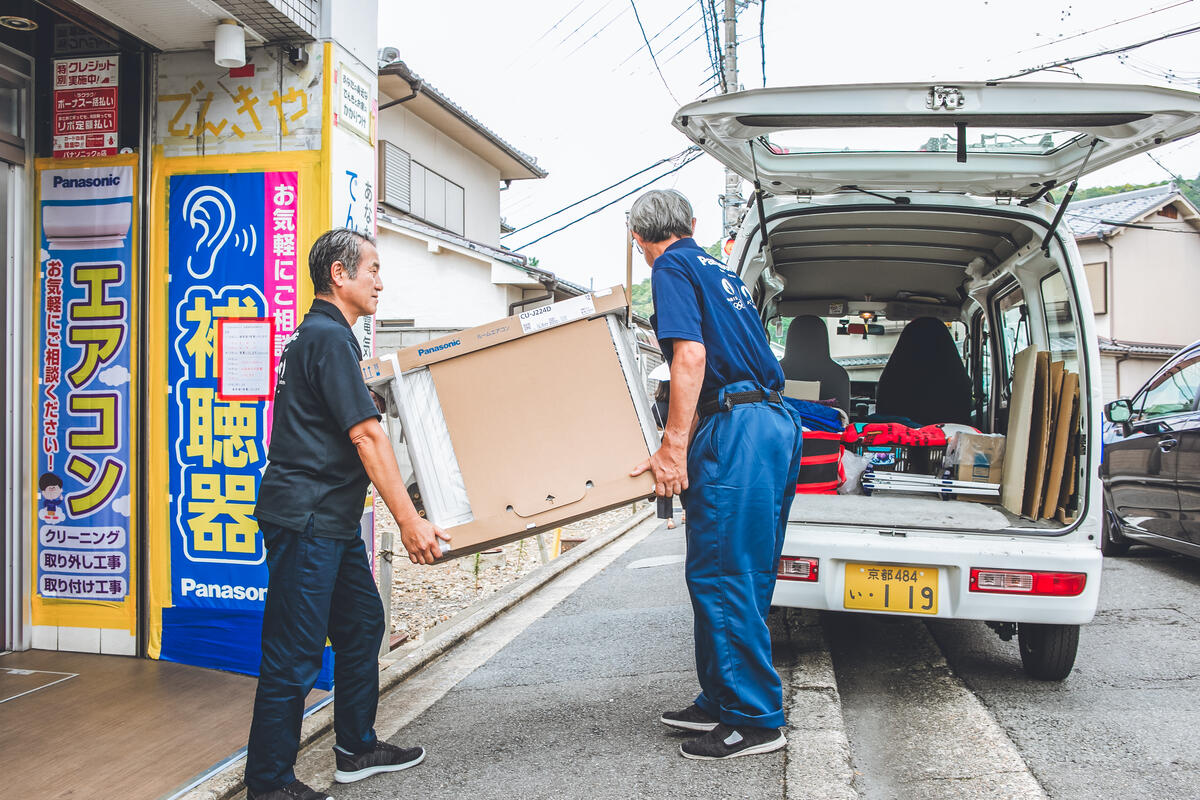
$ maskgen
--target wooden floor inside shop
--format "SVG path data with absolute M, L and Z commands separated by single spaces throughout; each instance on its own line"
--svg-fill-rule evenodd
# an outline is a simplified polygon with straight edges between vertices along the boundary
M 147 659 L 33 650 L 0 655 L 0 777 L 3 796 L 55 800 L 59 798 L 106 797 L 139 800 L 170 796 L 203 773 L 240 751 L 246 744 L 256 683 L 253 677 Z M 316 690 L 309 696 L 309 706 L 326 695 Z

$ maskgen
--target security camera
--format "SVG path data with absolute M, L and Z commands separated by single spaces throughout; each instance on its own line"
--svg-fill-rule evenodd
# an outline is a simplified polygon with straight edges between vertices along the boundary
M 391 46 L 378 49 L 378 62 L 381 67 L 391 63 L 398 59 L 400 52 L 398 48 Z

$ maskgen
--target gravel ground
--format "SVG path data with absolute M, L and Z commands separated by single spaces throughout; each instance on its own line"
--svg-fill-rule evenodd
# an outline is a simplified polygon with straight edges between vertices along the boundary
M 403 553 L 395 520 L 381 500 L 376 496 L 375 515 L 377 529 L 389 528 L 394 531 L 396 548 L 400 551 L 394 558 L 391 622 L 393 639 L 400 637 L 415 639 L 436 625 L 452 618 L 455 614 L 521 578 L 541 565 L 537 538 L 532 537 L 502 546 L 499 553 L 483 553 L 430 566 L 414 565 Z M 562 527 L 562 536 L 583 538 L 602 533 L 630 519 L 634 513 L 628 505 Z M 554 530 L 543 534 L 549 554 L 553 551 Z M 641 510 L 647 504 L 639 502 L 636 509 Z

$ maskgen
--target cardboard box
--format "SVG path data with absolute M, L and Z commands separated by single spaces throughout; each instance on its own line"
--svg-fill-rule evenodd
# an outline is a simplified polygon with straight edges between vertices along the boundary
M 968 432 L 959 432 L 954 435 L 947 449 L 947 465 L 951 467 L 951 480 L 995 484 L 1000 483 L 1003 473 L 1003 467 L 1006 438 L 1002 435 L 977 434 Z
M 569 523 L 654 494 L 650 472 L 633 479 L 628 473 L 658 447 L 659 439 L 636 360 L 636 344 L 625 322 L 627 299 L 619 286 L 522 313 L 361 363 L 365 380 L 372 389 L 386 395 L 389 412 L 385 417 L 401 468 L 412 473 L 428 518 L 453 536 L 442 558 L 459 557 Z

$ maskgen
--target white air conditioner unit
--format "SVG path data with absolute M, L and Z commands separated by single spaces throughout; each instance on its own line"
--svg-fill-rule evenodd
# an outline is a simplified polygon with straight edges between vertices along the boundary
M 129 201 L 93 205 L 84 209 L 71 205 L 45 205 L 42 214 L 42 224 L 50 249 L 78 250 L 87 249 L 108 249 L 122 247 L 131 229 L 132 205 Z

